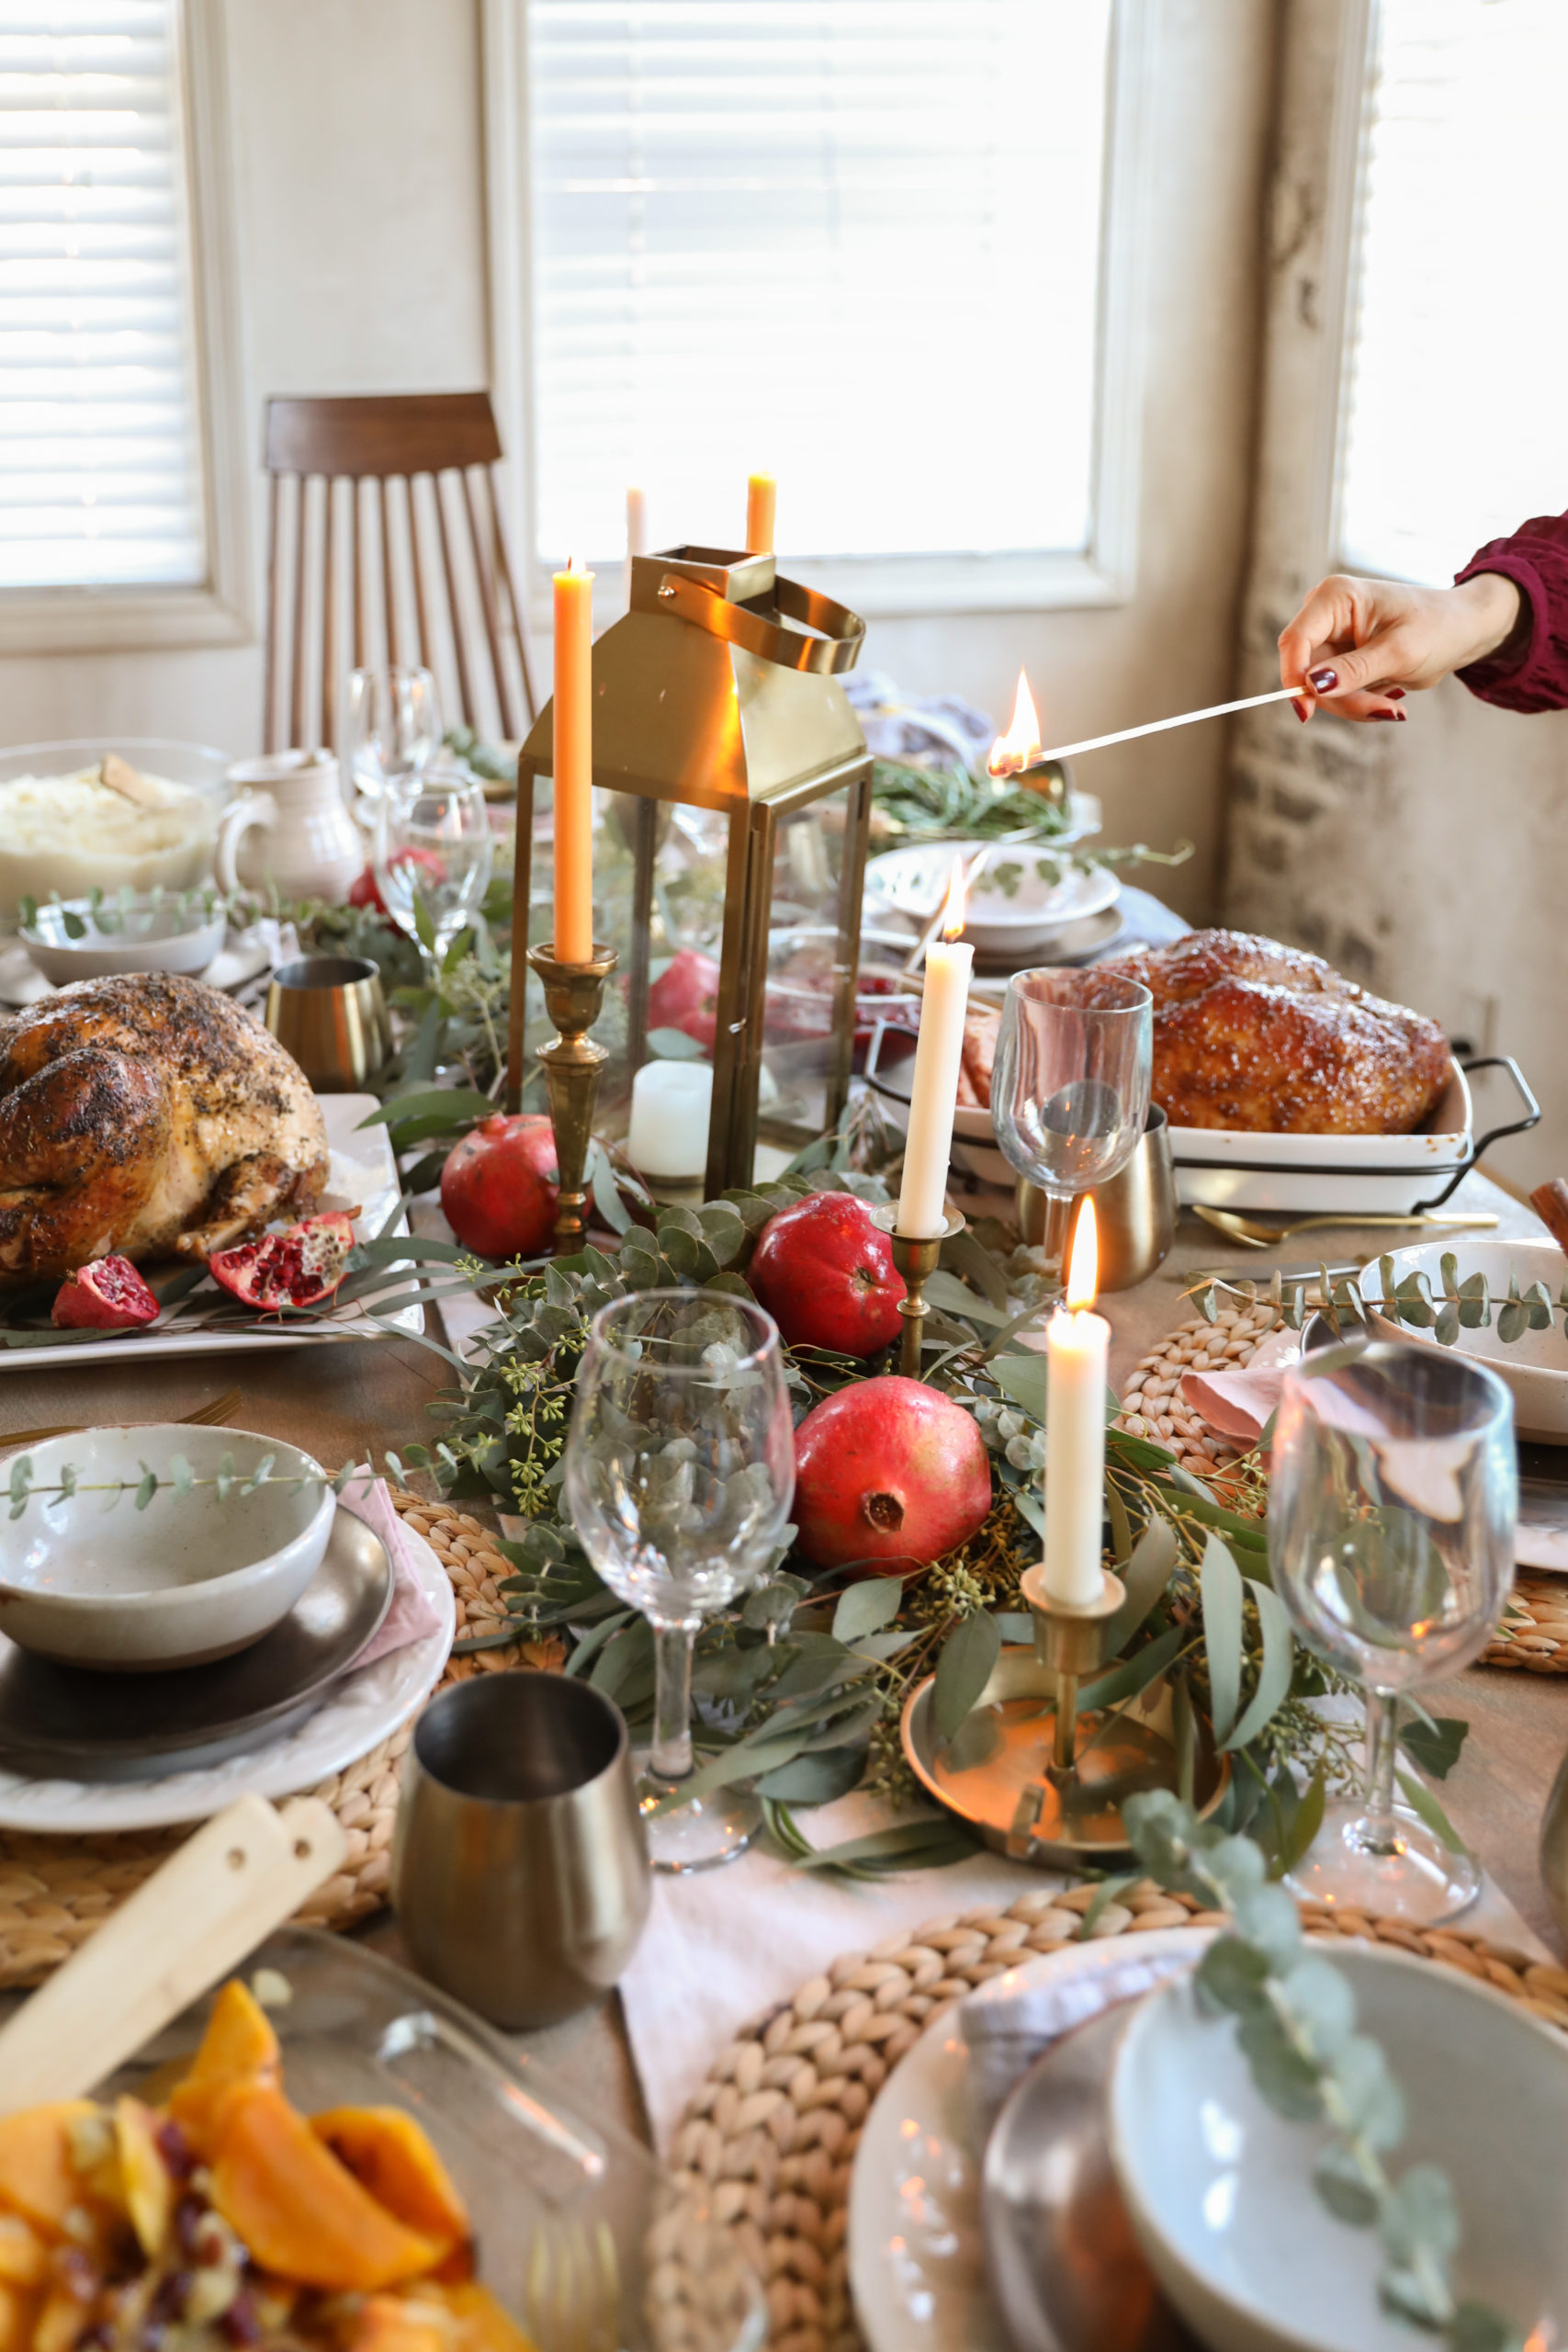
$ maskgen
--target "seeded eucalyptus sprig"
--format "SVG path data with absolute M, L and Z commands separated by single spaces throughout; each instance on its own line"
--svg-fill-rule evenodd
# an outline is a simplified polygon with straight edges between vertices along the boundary
M 1139 1862 L 1160 1884 L 1228 1914 L 1231 1928 L 1210 1946 L 1195 1975 L 1201 2001 L 1238 2019 L 1237 2037 L 1260 2097 L 1288 2120 L 1327 2124 L 1334 2135 L 1313 2177 L 1320 2199 L 1341 2222 L 1379 2230 L 1385 2257 L 1379 2295 L 1387 2311 L 1441 2337 L 1456 2352 L 1521 2352 L 1524 2334 L 1492 2308 L 1456 2299 L 1450 2267 L 1461 2240 L 1461 2222 L 1451 2185 L 1439 2166 L 1423 2162 L 1394 2177 L 1386 2159 L 1404 2136 L 1404 2097 L 1379 2044 L 1356 2030 L 1354 1996 L 1345 1973 L 1306 1948 L 1295 1905 L 1282 1888 L 1268 1883 L 1265 1858 L 1251 1839 L 1207 1826 L 1172 1792 L 1156 1791 L 1133 1796 L 1122 1808 L 1130 1839 Z

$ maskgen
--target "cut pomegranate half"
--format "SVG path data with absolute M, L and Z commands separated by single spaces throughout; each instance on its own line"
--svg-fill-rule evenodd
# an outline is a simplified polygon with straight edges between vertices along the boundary
M 210 1257 L 208 1269 L 220 1284 L 245 1304 L 265 1312 L 312 1306 L 332 1296 L 340 1284 L 355 1237 L 350 1217 L 339 1210 L 310 1218 L 279 1234 L 270 1234 Z
M 119 1255 L 110 1255 L 80 1267 L 64 1281 L 53 1303 L 51 1318 L 55 1327 L 110 1329 L 140 1328 L 153 1322 L 159 1312 L 159 1301 L 134 1265 Z

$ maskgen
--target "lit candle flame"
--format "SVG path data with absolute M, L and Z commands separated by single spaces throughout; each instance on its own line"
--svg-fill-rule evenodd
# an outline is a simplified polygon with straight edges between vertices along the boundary
M 942 935 L 945 942 L 956 942 L 961 936 L 964 926 L 966 910 L 963 864 L 961 858 L 955 858 L 944 905 Z
M 1042 746 L 1039 721 L 1025 673 L 1021 670 L 1012 719 L 1007 734 L 998 739 L 987 759 L 988 773 L 995 777 L 1013 776 L 1038 761 Z
M 1085 1196 L 1077 1220 L 1066 1274 L 1066 1305 L 1072 1311 L 1089 1308 L 1094 1303 L 1098 1275 L 1098 1245 L 1095 1216 L 1091 1197 Z
M 569 558 L 566 569 L 568 575 L 581 575 L 585 567 L 576 555 L 572 554 Z

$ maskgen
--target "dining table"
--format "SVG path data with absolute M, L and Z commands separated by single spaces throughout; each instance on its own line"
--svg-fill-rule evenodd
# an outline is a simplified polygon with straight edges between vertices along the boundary
M 449 1365 L 414 1340 L 397 1337 L 250 1350 L 214 1359 L 140 1360 L 129 1348 L 125 1363 L 73 1366 L 65 1359 L 32 1377 L 0 1367 L 0 1449 L 11 1433 L 39 1424 L 178 1419 L 233 1385 L 241 1392 L 232 1424 L 302 1446 L 331 1467 L 417 1440 L 430 1431 L 426 1408 L 451 1380 Z M 1514 1911 L 1554 1955 L 1562 1955 L 1563 1937 L 1549 1908 L 1536 1855 L 1541 1812 L 1568 1740 L 1568 1679 L 1472 1667 L 1423 1694 L 1432 1711 L 1463 1717 L 1472 1726 L 1458 1764 L 1442 1788 L 1442 1804 Z M 1371 1258 L 1409 1238 L 1347 1221 L 1269 1253 L 1248 1249 L 1184 1214 L 1166 1263 L 1138 1286 L 1100 1299 L 1112 1330 L 1109 1379 L 1120 1394 L 1140 1357 L 1194 1312 L 1182 1279 L 1201 1267 L 1266 1285 L 1275 1258 L 1293 1267 Z M 618 1995 L 545 2031 L 514 2036 L 518 2049 L 536 2053 L 595 2115 L 614 2119 L 646 2142 L 652 2134 Z M 1531 1209 L 1501 1184 L 1474 1170 L 1447 1205 L 1496 1216 L 1498 1239 L 1540 1238 L 1544 1229 Z M 353 1931 L 377 1950 L 401 1956 L 396 1922 L 385 1912 Z M 929 1914 L 942 1910 L 942 1871 L 929 1871 Z

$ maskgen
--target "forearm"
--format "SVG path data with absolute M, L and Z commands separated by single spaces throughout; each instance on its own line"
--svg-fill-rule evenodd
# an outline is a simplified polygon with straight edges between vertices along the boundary
M 1515 580 L 1500 572 L 1480 571 L 1463 580 L 1450 592 L 1459 628 L 1460 650 L 1451 666 L 1456 670 L 1493 659 L 1499 669 L 1522 658 L 1529 643 L 1532 610 Z

